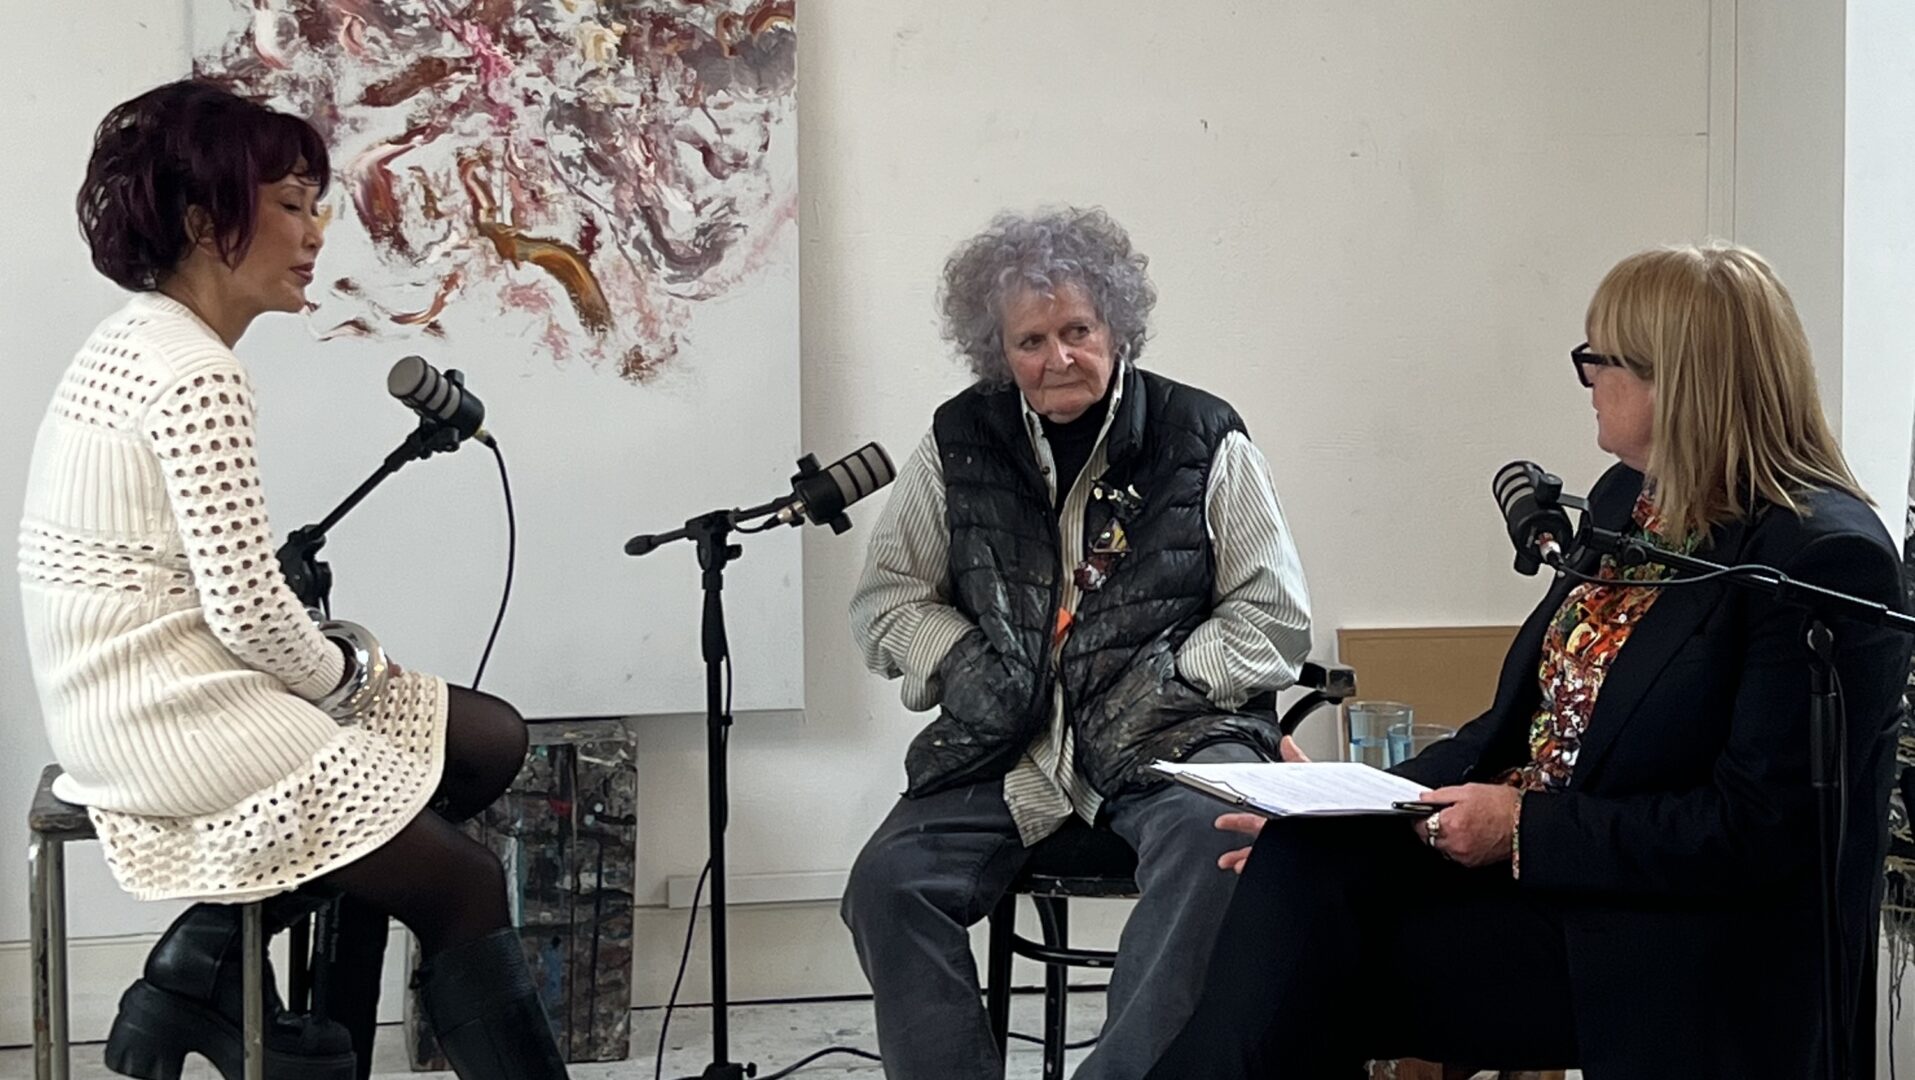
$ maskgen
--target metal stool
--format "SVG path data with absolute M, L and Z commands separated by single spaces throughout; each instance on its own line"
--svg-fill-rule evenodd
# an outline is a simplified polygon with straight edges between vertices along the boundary
M 62 772 L 58 765 L 48 765 L 43 772 L 29 811 L 30 846 L 28 851 L 35 1080 L 67 1080 L 71 1077 L 68 1014 L 65 863 L 63 846 L 70 842 L 97 838 L 85 808 L 61 801 L 52 792 L 52 783 Z M 262 917 L 257 903 L 242 906 L 242 932 L 244 975 L 244 1075 L 247 1080 L 264 1080 L 263 1027 L 264 1002 Z
M 1009 1033 L 1010 973 L 1013 955 L 1045 964 L 1045 993 L 1042 1077 L 1059 1080 L 1064 1076 L 1069 968 L 1111 969 L 1117 957 L 1114 951 L 1070 947 L 1068 943 L 1068 900 L 1072 898 L 1134 898 L 1139 894 L 1134 878 L 1137 857 L 1129 845 L 1114 833 L 1073 820 L 1034 847 L 1024 867 L 990 916 L 986 980 L 987 1017 L 1001 1054 L 1007 1050 Z M 1277 724 L 1284 735 L 1292 734 L 1317 708 L 1334 705 L 1356 694 L 1354 669 L 1344 665 L 1305 662 L 1296 683 L 1310 691 L 1282 714 Z M 1037 910 L 1043 941 L 1034 941 L 1016 934 L 1017 896 L 1030 895 Z M 1244 705 L 1247 711 L 1275 713 L 1275 694 L 1266 694 Z

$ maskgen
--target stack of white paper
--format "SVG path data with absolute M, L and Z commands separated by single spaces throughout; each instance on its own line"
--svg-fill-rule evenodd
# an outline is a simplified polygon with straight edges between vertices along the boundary
M 1392 804 L 1414 801 L 1430 788 L 1364 764 L 1345 762 L 1180 764 L 1158 761 L 1152 767 L 1171 778 L 1234 805 L 1275 817 L 1302 815 L 1326 816 L 1403 813 Z

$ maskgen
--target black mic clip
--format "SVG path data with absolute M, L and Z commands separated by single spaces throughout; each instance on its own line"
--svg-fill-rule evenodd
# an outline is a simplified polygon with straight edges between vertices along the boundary
M 803 482 L 820 474 L 821 468 L 814 454 L 806 453 L 796 462 L 798 470 L 790 480 L 795 492 L 804 490 Z M 842 509 L 837 515 L 821 523 L 829 526 L 835 534 L 841 534 L 851 529 L 852 523 Z M 788 523 L 795 527 L 803 524 L 802 500 L 794 497 L 790 506 L 797 512 L 791 512 Z M 785 517 L 781 511 L 780 518 Z
M 327 539 L 324 530 L 313 524 L 292 531 L 275 555 L 287 585 L 308 609 L 325 611 L 333 582 L 331 566 L 317 556 Z
M 463 437 L 457 427 L 451 422 L 421 413 L 418 426 L 407 438 L 397 452 L 405 460 L 424 460 L 436 453 L 450 453 L 461 445 Z M 448 369 L 443 372 L 444 379 L 463 391 L 466 382 L 463 372 L 457 369 Z M 484 441 L 490 440 L 482 431 L 474 435 Z
M 1515 569 L 1526 577 L 1536 574 L 1543 562 L 1557 568 L 1562 561 L 1562 544 L 1569 538 L 1559 538 L 1547 533 L 1539 533 L 1533 543 L 1518 548 L 1515 559 Z M 1563 481 L 1557 475 L 1537 468 L 1530 476 L 1535 484 L 1534 496 L 1538 506 L 1546 508 L 1559 508 Z
M 1497 471 L 1491 486 L 1515 550 L 1514 567 L 1519 574 L 1534 576 L 1545 563 L 1559 572 L 1568 562 L 1566 553 L 1574 545 L 1576 529 L 1565 512 L 1565 507 L 1581 505 L 1582 501 L 1562 494 L 1562 480 L 1533 462 L 1518 460 Z

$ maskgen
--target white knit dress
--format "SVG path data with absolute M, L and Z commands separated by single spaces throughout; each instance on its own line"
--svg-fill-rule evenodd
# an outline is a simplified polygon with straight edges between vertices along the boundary
M 188 308 L 156 293 L 143 293 L 98 326 L 66 371 L 37 435 L 20 535 L 19 568 L 28 645 L 48 735 L 64 771 L 55 794 L 88 807 L 115 878 L 134 897 L 243 902 L 288 890 L 376 850 L 423 809 L 441 777 L 447 690 L 442 679 L 408 671 L 390 681 L 384 698 L 343 726 L 311 704 L 339 683 L 345 661 L 337 646 L 320 635 L 278 570 L 255 458 L 253 403 L 247 375 L 231 351 Z

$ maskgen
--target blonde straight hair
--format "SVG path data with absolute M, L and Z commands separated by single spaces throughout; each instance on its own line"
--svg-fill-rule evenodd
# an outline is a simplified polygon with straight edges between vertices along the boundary
M 1749 516 L 1763 501 L 1803 513 L 1798 497 L 1814 488 L 1839 490 L 1869 501 L 1851 472 L 1823 414 L 1809 344 L 1790 295 L 1764 258 L 1744 247 L 1714 243 L 1653 249 L 1625 258 L 1604 277 L 1589 306 L 1585 328 L 1593 350 L 1621 358 L 1628 369 L 1654 385 L 1653 443 L 1646 469 L 1665 531 L 1679 537 Z

